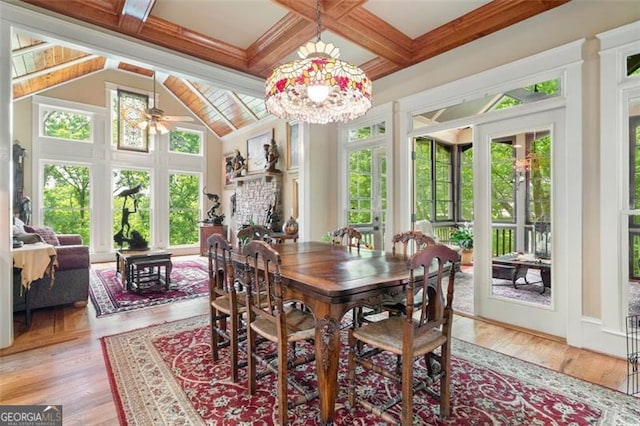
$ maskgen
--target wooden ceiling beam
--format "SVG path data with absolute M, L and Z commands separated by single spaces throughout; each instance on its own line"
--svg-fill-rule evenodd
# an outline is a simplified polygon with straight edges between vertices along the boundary
M 120 9 L 114 10 L 116 7 L 108 7 L 109 4 L 114 5 L 110 2 L 97 4 L 93 2 L 85 0 L 69 0 L 61 1 L 39 0 L 23 0 L 24 2 L 73 18 L 109 29 L 117 31 L 119 27 L 119 18 L 118 14 Z
M 540 0 L 536 1 L 524 0 L 495 0 L 419 37 L 414 40 L 414 52 L 413 63 L 418 63 L 497 31 L 536 15 L 559 6 L 568 2 L 570 0 Z
M 313 38 L 316 33 L 316 28 L 314 24 L 294 13 L 289 13 L 266 32 L 251 45 L 246 51 L 248 62 L 248 67 L 255 75 L 261 75 L 266 77 L 273 68 L 280 64 L 281 59 L 286 57 Z
M 23 55 L 45 49 L 53 47 L 53 45 L 49 42 L 40 42 L 42 43 L 35 44 L 30 46 L 12 50 L 12 57 L 20 56 Z
M 393 73 L 402 69 L 402 67 L 381 57 L 377 57 L 359 66 L 364 71 L 368 78 L 372 81 Z
M 326 14 L 321 13 L 321 21 L 322 27 L 368 50 L 376 55 L 405 66 L 410 64 L 412 54 L 411 50 L 412 40 L 397 29 L 360 6 L 364 2 L 353 0 L 344 0 L 333 4 L 325 1 L 325 5 L 331 5 Z M 314 0 L 273 0 L 279 4 L 309 20 L 315 24 L 316 20 L 316 4 Z
M 180 26 L 160 18 L 151 15 L 147 20 L 141 32 L 135 36 L 146 41 L 202 59 L 210 61 L 218 64 L 224 66 L 247 72 L 247 65 L 246 54 L 244 50 L 224 42 Z
M 12 84 L 20 83 L 24 82 L 24 81 L 40 77 L 49 74 L 54 73 L 63 69 L 101 57 L 97 55 L 87 54 L 88 55 L 66 62 L 62 63 L 27 74 L 12 79 Z

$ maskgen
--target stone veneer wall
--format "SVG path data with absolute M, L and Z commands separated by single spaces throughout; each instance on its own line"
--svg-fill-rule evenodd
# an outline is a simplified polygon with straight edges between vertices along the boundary
M 282 191 L 283 181 L 281 173 L 272 173 L 267 172 L 259 174 L 245 176 L 234 179 L 236 183 L 236 212 L 234 216 L 235 228 L 232 232 L 236 233 L 244 224 L 248 224 L 252 219 L 255 224 L 266 225 L 267 213 L 271 204 L 276 203 L 274 212 L 278 215 L 280 225 L 283 221 L 282 216 Z

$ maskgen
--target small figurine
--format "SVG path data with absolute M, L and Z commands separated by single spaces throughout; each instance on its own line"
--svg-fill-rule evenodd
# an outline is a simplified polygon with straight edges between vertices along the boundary
M 233 177 L 237 177 L 242 175 L 242 171 L 246 168 L 245 162 L 245 158 L 243 157 L 238 149 L 235 149 L 235 155 L 232 160 L 233 172 Z
M 280 155 L 275 139 L 272 139 L 270 145 L 265 145 L 265 152 L 266 162 L 265 167 L 267 171 L 274 172 L 280 172 L 276 168 L 277 163 Z

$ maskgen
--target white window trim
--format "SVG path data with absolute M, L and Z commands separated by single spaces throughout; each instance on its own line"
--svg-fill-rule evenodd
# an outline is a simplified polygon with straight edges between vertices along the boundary
M 637 97 L 640 90 L 640 77 L 626 78 L 626 56 L 640 53 L 640 21 L 632 23 L 597 35 L 601 45 L 600 56 L 600 189 L 600 222 L 601 320 L 591 319 L 587 331 L 592 339 L 598 339 L 599 345 L 594 349 L 609 353 L 611 347 L 624 347 L 626 340 L 624 332 L 624 320 L 628 307 L 622 305 L 627 298 L 628 281 L 627 252 L 627 226 L 625 220 L 629 211 L 628 198 L 629 180 L 628 153 L 628 102 L 631 97 Z M 616 355 L 623 356 L 623 351 L 619 351 Z

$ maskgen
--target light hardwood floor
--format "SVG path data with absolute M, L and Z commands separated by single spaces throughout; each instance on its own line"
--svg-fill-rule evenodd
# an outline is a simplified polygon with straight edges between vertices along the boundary
M 0 351 L 0 404 L 7 405 L 38 404 L 63 404 L 64 425 L 82 425 L 117 424 L 118 420 L 106 371 L 99 338 L 150 325 L 208 313 L 207 298 L 193 300 L 104 317 L 97 319 L 91 303 L 85 308 L 70 307 L 35 310 L 30 329 L 26 329 L 23 315 L 15 314 L 15 345 Z M 463 316 L 455 315 L 454 336 L 460 339 L 607 387 L 625 392 L 627 368 L 624 360 L 571 347 L 558 340 Z

